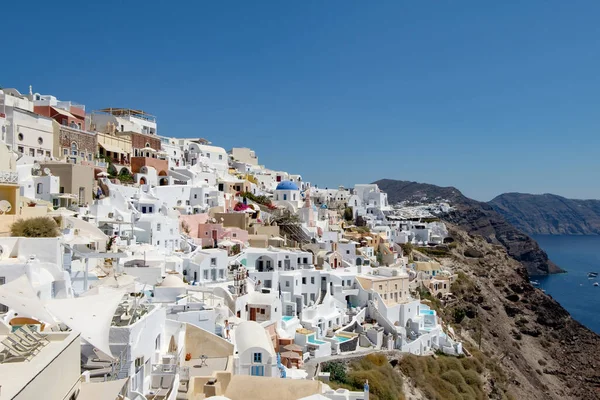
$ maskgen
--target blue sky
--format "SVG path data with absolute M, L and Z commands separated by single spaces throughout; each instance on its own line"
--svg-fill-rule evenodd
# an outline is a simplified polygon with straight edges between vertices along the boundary
M 299 174 L 321 187 L 370 182 L 384 177 L 455 186 L 474 199 L 487 200 L 503 192 L 554 193 L 575 198 L 600 198 L 600 23 L 600 2 L 528 1 L 483 2 L 457 1 L 414 2 L 388 1 L 208 2 L 104 1 L 92 6 L 80 1 L 56 3 L 37 1 L 3 3 L 3 31 L 0 85 L 26 91 L 31 83 L 34 91 L 84 103 L 89 110 L 110 106 L 140 108 L 157 115 L 160 135 L 205 138 L 227 149 L 233 146 L 252 147 L 266 166 Z

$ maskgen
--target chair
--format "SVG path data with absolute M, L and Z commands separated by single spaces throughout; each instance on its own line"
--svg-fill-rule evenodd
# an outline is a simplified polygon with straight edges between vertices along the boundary
M 201 361 L 200 366 L 209 366 L 207 365 L 207 361 L 208 357 L 205 355 L 201 355 L 200 360 Z
M 49 343 L 49 341 L 46 334 L 42 334 L 34 330 L 28 325 L 24 325 L 19 328 L 21 329 L 32 336 L 38 339 L 39 340 L 45 341 Z
M 12 335 L 8 335 L 2 343 L 5 344 L 7 343 L 5 342 L 9 342 L 13 345 L 13 349 L 14 348 L 21 351 L 22 352 L 34 352 L 40 344 L 33 344 L 29 342 L 22 340 L 17 336 L 10 334 Z
M 15 357 L 21 357 L 25 360 L 28 361 L 32 356 L 33 355 L 31 351 L 27 351 L 27 350 L 24 351 L 17 348 L 11 342 L 7 340 L 2 340 L 4 341 L 0 342 L 5 348 L 6 352 Z
M 21 342 L 27 343 L 33 345 L 38 345 L 40 344 L 40 340 L 28 333 L 24 330 L 20 328 L 18 328 L 12 332 L 13 335 L 17 337 L 21 340 Z

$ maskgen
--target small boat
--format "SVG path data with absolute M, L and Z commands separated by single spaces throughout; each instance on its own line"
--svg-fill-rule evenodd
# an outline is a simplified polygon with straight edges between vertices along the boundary
M 588 277 L 593 278 L 598 277 L 598 273 L 596 272 L 589 272 L 588 275 Z
M 600 284 L 598 282 L 594 282 L 593 286 L 597 286 L 595 287 L 600 286 Z
M 530 283 L 534 286 L 539 286 L 540 283 L 538 281 L 534 280 L 530 281 Z

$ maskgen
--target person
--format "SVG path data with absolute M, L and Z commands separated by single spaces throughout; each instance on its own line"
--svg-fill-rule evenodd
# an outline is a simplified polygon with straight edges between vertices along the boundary
M 226 339 L 230 339 L 230 326 L 228 320 L 225 320 L 224 325 L 226 337 Z

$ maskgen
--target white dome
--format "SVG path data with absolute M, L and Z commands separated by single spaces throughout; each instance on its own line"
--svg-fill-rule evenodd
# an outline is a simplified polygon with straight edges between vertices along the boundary
M 180 287 L 184 287 L 186 286 L 182 279 L 178 276 L 175 274 L 168 274 L 163 280 L 160 284 L 160 287 L 174 287 L 172 288 Z

